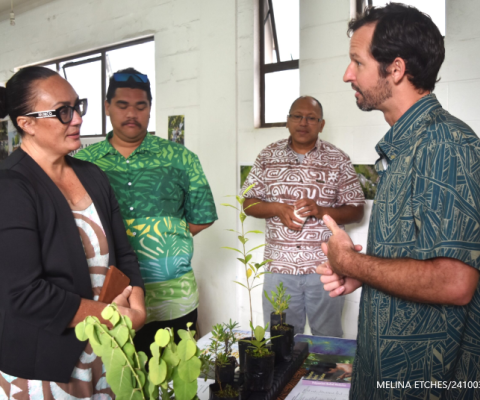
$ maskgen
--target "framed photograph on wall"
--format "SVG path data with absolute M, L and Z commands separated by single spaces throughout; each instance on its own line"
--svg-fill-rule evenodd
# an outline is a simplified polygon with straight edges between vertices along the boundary
M 179 115 L 175 116 L 168 116 L 168 140 L 180 144 L 185 145 L 185 115 Z
M 9 119 L 8 124 L 8 130 L 9 150 L 9 154 L 10 154 L 14 151 L 19 148 L 22 140 L 20 135 L 16 130 L 12 122 Z
M 363 190 L 366 200 L 373 200 L 375 196 L 379 179 L 379 176 L 373 165 L 358 164 L 353 166 L 356 172 Z
M 240 175 L 240 188 L 242 188 L 245 181 L 252 167 L 252 165 L 243 165 L 241 164 L 239 169 Z
M 8 120 L 0 120 L 0 161 L 1 161 L 8 157 L 9 153 L 8 129 Z

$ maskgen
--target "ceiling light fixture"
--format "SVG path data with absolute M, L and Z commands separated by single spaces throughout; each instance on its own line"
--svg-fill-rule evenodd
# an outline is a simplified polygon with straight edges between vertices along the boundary
M 13 9 L 13 0 L 11 0 L 11 5 L 10 20 L 10 24 L 11 26 L 15 26 L 15 15 Z

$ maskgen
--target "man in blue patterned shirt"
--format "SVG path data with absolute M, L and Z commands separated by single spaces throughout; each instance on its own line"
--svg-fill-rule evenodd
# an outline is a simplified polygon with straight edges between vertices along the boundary
M 334 220 L 328 216 L 323 219 L 333 234 L 324 249 L 329 261 L 318 267 L 317 272 L 323 274 L 322 281 L 333 296 L 345 295 L 362 286 L 356 356 L 352 378 L 351 399 L 467 399 L 480 398 L 480 390 L 475 390 L 480 384 L 480 290 L 478 286 L 480 261 L 480 140 L 468 126 L 444 110 L 432 93 L 445 52 L 442 36 L 430 18 L 414 8 L 392 3 L 383 8 L 372 8 L 362 17 L 350 23 L 350 63 L 343 78 L 353 86 L 358 107 L 364 111 L 381 110 L 391 128 L 375 148 L 380 156 L 375 166 L 381 176 L 370 219 L 367 255 L 359 254 L 360 246 L 354 246 L 347 234 L 338 228 Z

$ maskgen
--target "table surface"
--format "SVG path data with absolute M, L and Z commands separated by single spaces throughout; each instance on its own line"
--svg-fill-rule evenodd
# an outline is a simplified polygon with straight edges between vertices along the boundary
M 308 344 L 309 352 L 314 353 L 330 355 L 355 356 L 356 346 L 356 340 L 346 339 L 331 337 L 323 337 L 308 335 L 301 335 L 297 334 L 294 338 L 295 343 L 304 342 Z M 293 389 L 300 381 L 302 377 L 306 375 L 308 371 L 304 368 L 299 368 L 283 389 L 277 399 L 278 400 L 285 400 L 286 398 Z M 205 349 L 210 341 L 211 334 L 209 333 L 203 337 L 198 341 L 199 347 Z M 249 331 L 236 330 L 239 337 L 246 335 Z M 237 348 L 234 348 L 234 355 L 238 357 Z

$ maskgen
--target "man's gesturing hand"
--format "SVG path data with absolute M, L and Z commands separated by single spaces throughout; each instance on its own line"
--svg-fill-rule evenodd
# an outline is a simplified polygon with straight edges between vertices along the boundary
M 340 255 L 333 253 L 337 252 L 354 251 L 359 252 L 363 249 L 361 245 L 353 245 L 348 235 L 342 230 L 338 226 L 332 218 L 326 215 L 323 220 L 333 234 L 327 243 L 322 243 L 322 250 L 329 260 L 316 268 L 316 273 L 322 275 L 320 279 L 324 285 L 324 289 L 330 292 L 330 297 L 335 297 L 351 293 L 360 287 L 363 284 L 359 280 L 346 276 L 339 271 L 335 272 L 331 266 L 331 259 L 335 258 L 336 263 L 343 263 L 339 261 Z
M 345 276 L 339 275 L 333 272 L 328 261 L 317 267 L 316 272 L 321 275 L 320 280 L 324 285 L 324 289 L 329 292 L 329 297 L 335 297 L 349 294 L 353 292 L 357 289 L 362 286 L 362 282 L 356 279 Z M 354 246 L 360 250 L 356 250 L 361 251 L 361 246 L 359 245 Z
M 355 252 L 355 246 L 346 232 L 340 228 L 332 218 L 328 215 L 324 215 L 323 221 L 330 230 L 332 234 L 327 243 L 322 243 L 321 247 L 323 251 L 328 258 L 331 269 L 336 273 L 340 275 L 348 275 L 347 270 L 351 266 L 350 259 Z

